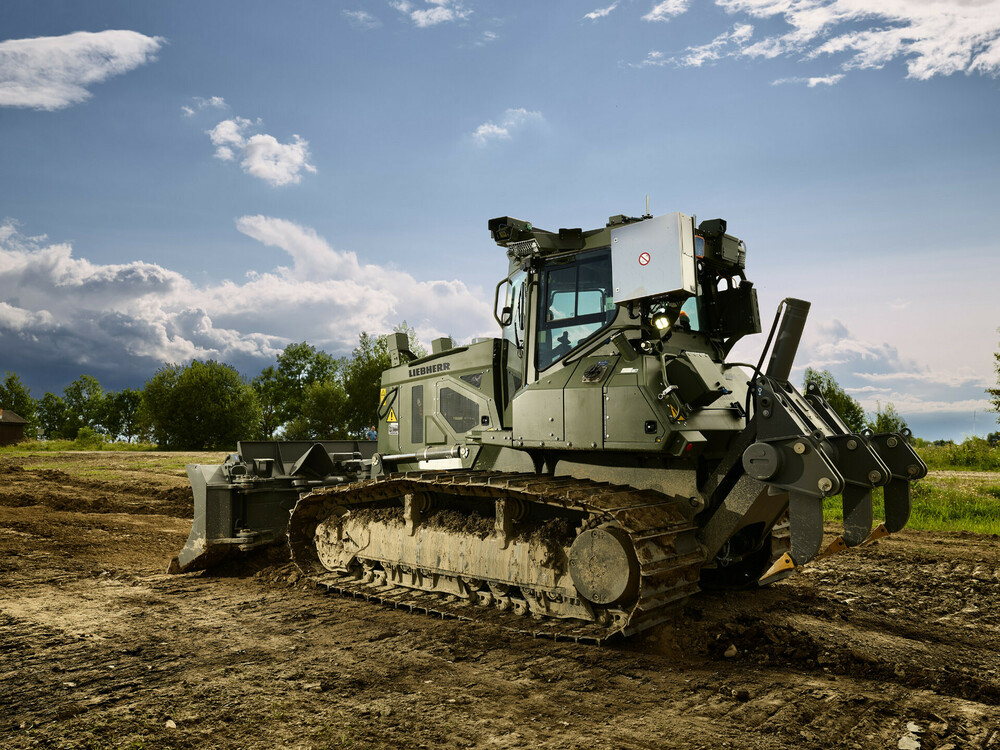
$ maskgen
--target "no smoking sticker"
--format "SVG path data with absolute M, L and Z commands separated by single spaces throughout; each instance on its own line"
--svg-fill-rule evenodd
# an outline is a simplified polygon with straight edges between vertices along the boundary
M 651 260 L 651 255 L 647 252 L 642 252 L 639 257 L 639 265 L 646 266 Z

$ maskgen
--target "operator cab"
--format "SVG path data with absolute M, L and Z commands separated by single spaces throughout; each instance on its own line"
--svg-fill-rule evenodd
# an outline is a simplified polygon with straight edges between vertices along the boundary
M 536 369 L 542 372 L 574 350 L 596 333 L 610 324 L 615 319 L 616 309 L 613 297 L 610 247 L 600 249 L 549 261 L 542 267 L 539 300 L 540 307 L 536 354 Z

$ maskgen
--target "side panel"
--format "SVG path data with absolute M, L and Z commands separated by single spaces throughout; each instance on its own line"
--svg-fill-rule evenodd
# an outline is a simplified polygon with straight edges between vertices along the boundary
M 565 392 L 565 409 L 566 439 L 571 448 L 596 449 L 603 446 L 605 433 L 604 384 L 608 382 L 617 368 L 619 357 L 611 355 L 585 357 L 577 365 L 567 384 Z
M 490 339 L 428 356 L 386 371 L 381 381 L 386 401 L 380 412 L 379 450 L 383 453 L 412 453 L 428 446 L 440 446 L 466 443 L 466 435 L 473 431 L 500 425 L 503 393 L 502 384 L 493 374 L 502 375 L 504 369 L 500 365 L 501 339 Z
M 644 367 L 640 366 L 618 368 L 605 387 L 605 447 L 612 450 L 617 449 L 654 451 L 660 449 L 666 429 L 664 416 L 649 386 L 640 380 L 640 376 L 645 376 Z
M 536 382 L 525 387 L 513 399 L 513 435 L 516 447 L 566 447 L 564 417 L 564 389 L 575 371 L 574 367 L 553 367 L 553 373 L 545 375 Z

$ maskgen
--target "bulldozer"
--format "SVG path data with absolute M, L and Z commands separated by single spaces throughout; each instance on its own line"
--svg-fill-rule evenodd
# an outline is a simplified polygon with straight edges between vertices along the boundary
M 188 465 L 196 506 L 191 538 L 170 567 L 176 573 L 206 568 L 237 552 L 287 543 L 293 561 L 316 585 L 343 594 L 446 617 L 489 619 L 534 635 L 593 642 L 632 635 L 661 623 L 701 588 L 770 585 L 816 558 L 871 542 L 904 527 L 910 515 L 910 484 L 928 472 L 904 433 L 854 434 L 811 383 L 802 394 L 789 379 L 810 304 L 790 297 L 780 304 L 756 365 L 726 360 L 738 340 L 762 332 L 756 289 L 745 273 L 747 249 L 722 219 L 703 220 L 678 212 L 655 217 L 611 216 L 604 228 L 546 231 L 506 215 L 489 221 L 489 233 L 508 258 L 508 274 L 496 284 L 493 312 L 500 334 L 458 346 L 447 336 L 434 340 L 428 355 L 414 356 L 405 333 L 388 335 L 391 366 L 381 375 L 377 441 L 243 442 L 221 466 Z M 824 499 L 840 495 L 843 503 L 843 532 L 824 549 Z M 884 497 L 884 519 L 874 528 L 872 492 L 879 487 Z

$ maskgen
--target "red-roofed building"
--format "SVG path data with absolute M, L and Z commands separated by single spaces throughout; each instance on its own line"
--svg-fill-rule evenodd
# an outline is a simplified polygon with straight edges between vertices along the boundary
M 24 431 L 27 421 L 14 412 L 8 409 L 0 409 L 0 445 L 9 445 L 24 441 Z

